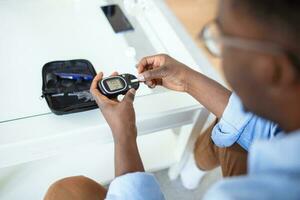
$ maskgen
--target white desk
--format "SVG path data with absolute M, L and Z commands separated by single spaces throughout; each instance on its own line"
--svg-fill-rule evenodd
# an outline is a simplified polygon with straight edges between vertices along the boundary
M 111 134 L 108 126 L 98 110 L 62 116 L 57 116 L 51 113 L 45 101 L 40 99 L 41 91 L 41 71 L 43 64 L 49 61 L 81 58 L 90 60 L 97 71 L 103 71 L 107 74 L 114 71 L 135 73 L 135 64 L 142 57 L 150 54 L 161 53 L 167 53 L 190 66 L 215 79 L 220 80 L 218 76 L 212 71 L 209 63 L 192 41 L 162 1 L 158 0 L 150 1 L 139 1 L 135 8 L 129 11 L 128 16 L 136 31 L 134 32 L 115 34 L 101 11 L 100 6 L 115 2 L 119 3 L 124 10 L 123 1 L 85 0 L 62 0 L 58 1 L 44 0 L 28 0 L 24 1 L 12 0 L 0 1 L 0 57 L 1 61 L 0 86 L 1 95 L 0 106 L 0 168 L 12 166 L 57 155 L 68 150 L 96 142 L 103 144 L 112 142 Z M 174 128 L 189 124 L 195 124 L 198 129 L 204 125 L 208 113 L 200 104 L 186 94 L 162 90 L 158 90 L 154 92 L 143 86 L 138 92 L 135 102 L 135 108 L 137 116 L 137 123 L 139 135 L 147 134 L 160 130 Z M 129 54 L 133 47 L 136 51 L 136 57 Z M 200 123 L 196 123 L 200 115 Z

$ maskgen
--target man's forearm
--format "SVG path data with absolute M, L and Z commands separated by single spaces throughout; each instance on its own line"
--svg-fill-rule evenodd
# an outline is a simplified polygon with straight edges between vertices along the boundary
M 188 80 L 187 81 L 187 89 L 186 87 L 187 93 L 188 93 L 196 99 L 205 107 L 219 118 L 221 117 L 228 103 L 230 95 L 231 95 L 231 91 L 227 89 L 220 84 L 213 80 L 207 77 L 202 74 L 191 69 L 187 73 Z
M 144 170 L 143 164 L 141 158 L 139 154 L 137 145 L 135 137 L 134 139 L 130 138 L 131 139 L 124 138 L 124 140 L 121 140 L 115 141 L 115 177 L 123 175 L 127 173 L 136 172 L 143 172 Z

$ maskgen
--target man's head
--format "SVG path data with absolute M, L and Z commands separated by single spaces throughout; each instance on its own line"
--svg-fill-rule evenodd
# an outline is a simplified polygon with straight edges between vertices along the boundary
M 285 122 L 283 122 L 287 115 L 292 118 L 296 116 L 295 108 L 300 114 L 300 37 L 298 37 L 300 30 L 300 0 L 220 0 L 220 7 L 218 15 L 218 19 L 220 23 L 220 27 L 224 34 L 229 36 L 268 42 L 280 46 L 283 52 L 279 54 L 273 54 L 269 52 L 241 49 L 230 46 L 223 46 L 223 65 L 226 78 L 230 85 L 241 98 L 247 109 L 257 114 L 282 124 L 283 128 L 288 129 L 293 129 Z M 289 119 L 290 124 L 293 120 Z

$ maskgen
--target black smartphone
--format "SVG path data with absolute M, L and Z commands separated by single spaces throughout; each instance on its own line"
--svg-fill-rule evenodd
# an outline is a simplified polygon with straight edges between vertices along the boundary
M 102 6 L 101 8 L 111 25 L 116 34 L 117 33 L 118 33 L 131 30 L 134 30 L 133 26 L 132 26 L 127 18 L 121 9 L 118 5 L 113 4 L 113 5 Z

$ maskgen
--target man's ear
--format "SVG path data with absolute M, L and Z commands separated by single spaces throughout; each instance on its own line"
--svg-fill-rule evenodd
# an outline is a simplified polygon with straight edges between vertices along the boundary
M 276 60 L 278 64 L 276 67 L 278 68 L 276 71 L 277 74 L 278 72 L 277 78 L 276 76 L 278 82 L 282 87 L 286 88 L 295 86 L 295 84 L 299 84 L 299 74 L 300 74 L 296 67 L 294 62 L 293 62 L 288 54 L 283 54 L 279 56 L 278 56 Z
M 281 55 L 273 57 L 272 61 L 268 64 L 272 63 L 272 65 L 269 65 L 267 70 L 266 68 L 266 72 L 270 73 L 268 77 L 269 79 L 267 80 L 270 86 L 268 92 L 273 95 L 277 96 L 278 95 L 282 95 L 282 92 L 292 88 L 296 86 L 297 83 L 300 87 L 299 80 L 299 73 L 293 63 L 290 59 L 288 55 L 284 54 Z
M 268 90 L 271 88 L 277 88 L 278 85 L 280 81 L 281 72 L 281 68 L 278 66 L 276 65 L 279 65 L 277 60 L 276 59 L 276 58 L 271 55 L 260 55 L 255 59 L 253 60 L 253 64 L 255 67 L 255 71 L 257 76 L 261 82 L 261 84 L 265 85 Z

